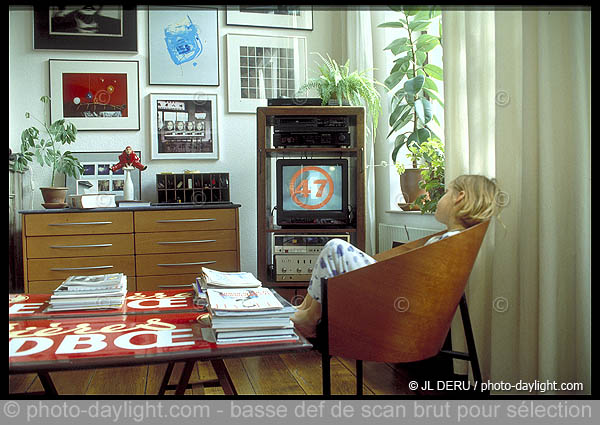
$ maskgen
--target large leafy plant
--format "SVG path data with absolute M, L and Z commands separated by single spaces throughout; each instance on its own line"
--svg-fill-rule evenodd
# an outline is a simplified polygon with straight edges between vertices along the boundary
M 52 175 L 51 186 L 54 186 L 56 173 L 62 173 L 77 179 L 83 170 L 83 167 L 70 151 L 60 152 L 60 146 L 73 143 L 76 139 L 77 130 L 75 125 L 62 119 L 57 120 L 51 124 L 47 118 L 47 107 L 50 103 L 50 98 L 47 96 L 41 96 L 40 101 L 44 103 L 45 115 L 43 121 L 34 117 L 28 112 L 25 114 L 28 119 L 32 118 L 42 126 L 43 132 L 36 127 L 32 126 L 24 130 L 21 135 L 21 152 L 15 154 L 14 167 L 16 171 L 24 171 L 27 167 L 28 163 L 36 159 L 41 166 L 48 166 L 52 167 Z
M 357 106 L 362 104 L 361 99 L 364 101 L 368 113 L 372 120 L 373 128 L 377 128 L 378 120 L 381 110 L 380 96 L 375 87 L 375 84 L 381 84 L 368 76 L 368 70 L 350 72 L 348 60 L 344 65 L 340 65 L 333 59 L 328 54 L 326 59 L 316 51 L 314 54 L 318 55 L 323 63 L 319 64 L 318 68 L 320 75 L 316 78 L 310 79 L 298 89 L 299 94 L 307 91 L 313 89 L 317 91 L 322 101 L 322 105 L 327 105 L 331 99 L 337 100 L 337 105 L 342 105 L 345 99 L 351 105 Z
M 384 50 L 390 50 L 395 57 L 394 65 L 384 83 L 388 90 L 393 93 L 391 101 L 391 111 L 389 119 L 390 131 L 387 138 L 394 137 L 394 148 L 392 152 L 392 161 L 396 162 L 398 151 L 405 145 L 420 144 L 436 136 L 429 124 L 433 119 L 439 126 L 439 121 L 432 111 L 432 100 L 443 106 L 442 101 L 437 97 L 438 89 L 434 80 L 443 80 L 443 73 L 442 68 L 428 62 L 428 53 L 442 44 L 440 38 L 426 32 L 435 17 L 440 15 L 439 10 L 404 6 L 391 6 L 390 8 L 398 13 L 398 20 L 381 24 L 379 28 L 393 28 L 405 30 L 405 35 L 392 41 Z M 413 160 L 413 165 L 416 169 L 417 165 Z M 410 124 L 409 129 L 404 128 Z

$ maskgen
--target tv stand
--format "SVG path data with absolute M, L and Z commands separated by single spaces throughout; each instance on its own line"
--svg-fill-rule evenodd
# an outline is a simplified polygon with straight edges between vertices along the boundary
M 280 294 L 295 304 L 299 304 L 304 296 L 309 282 L 305 270 L 299 271 L 297 277 L 286 281 L 277 281 L 274 277 L 275 255 L 273 247 L 273 236 L 282 235 L 348 235 L 351 243 L 360 249 L 365 250 L 365 185 L 366 179 L 364 151 L 365 129 L 365 111 L 364 107 L 342 106 L 271 106 L 257 108 L 257 276 L 265 286 L 276 288 Z M 273 213 L 276 202 L 276 160 L 281 159 L 297 159 L 337 158 L 347 159 L 349 164 L 348 183 L 348 199 L 352 213 L 352 221 L 319 218 L 315 219 L 292 220 L 280 226 L 276 225 Z M 329 116 L 328 122 L 344 117 L 349 124 L 350 143 L 346 146 L 324 146 L 319 144 L 304 146 L 274 146 L 274 123 L 277 117 L 291 117 L 289 116 L 324 117 Z

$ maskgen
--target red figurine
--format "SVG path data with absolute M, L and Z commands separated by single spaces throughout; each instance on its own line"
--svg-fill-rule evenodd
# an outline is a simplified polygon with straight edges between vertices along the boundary
M 111 171 L 115 172 L 124 166 L 133 166 L 137 168 L 142 171 L 148 168 L 146 166 L 142 165 L 138 156 L 135 154 L 130 146 L 127 146 L 119 157 L 119 163 L 111 167 Z

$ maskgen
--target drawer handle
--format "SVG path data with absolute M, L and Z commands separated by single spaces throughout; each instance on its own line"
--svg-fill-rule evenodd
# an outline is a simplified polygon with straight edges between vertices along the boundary
M 110 265 L 106 266 L 94 266 L 84 267 L 64 268 L 52 268 L 49 270 L 54 271 L 63 271 L 82 270 L 103 269 L 107 269 L 114 268 L 114 266 L 113 265 Z
M 179 244 L 198 243 L 207 243 L 216 242 L 216 240 L 192 240 L 188 241 L 170 241 L 158 242 L 156 243 L 160 245 Z
M 108 243 L 106 244 L 102 244 L 82 245 L 70 245 L 60 246 L 54 245 L 56 246 L 50 246 L 50 248 L 55 248 L 59 249 L 66 248 L 89 248 L 106 247 L 110 247 L 114 245 L 112 243 Z
M 217 262 L 215 261 L 205 261 L 201 262 L 196 262 L 182 263 L 162 264 L 157 264 L 157 266 L 169 267 L 176 266 L 183 266 L 198 265 L 202 265 L 213 264 Z
M 217 220 L 213 218 L 209 218 L 203 219 L 204 218 L 200 218 L 196 219 L 173 219 L 161 220 L 157 220 L 156 223 L 170 223 L 189 222 L 200 222 L 215 221 Z
M 63 223 L 53 223 L 47 224 L 50 226 L 62 226 L 83 225 L 101 225 L 112 224 L 112 222 L 110 221 L 104 221 L 100 222 L 83 222 Z

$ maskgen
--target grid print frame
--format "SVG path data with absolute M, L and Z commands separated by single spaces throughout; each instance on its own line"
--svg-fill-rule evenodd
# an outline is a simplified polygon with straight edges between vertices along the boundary
M 266 106 L 268 98 L 289 97 L 294 97 L 298 88 L 306 81 L 306 37 L 262 36 L 227 34 L 228 76 L 228 113 L 255 113 L 258 106 Z
M 280 97 L 294 97 L 296 90 L 294 68 L 293 49 L 285 47 L 260 47 L 240 46 L 240 83 L 241 97 L 244 99 L 260 99 L 261 91 L 261 83 L 264 87 L 264 91 L 266 98 Z

